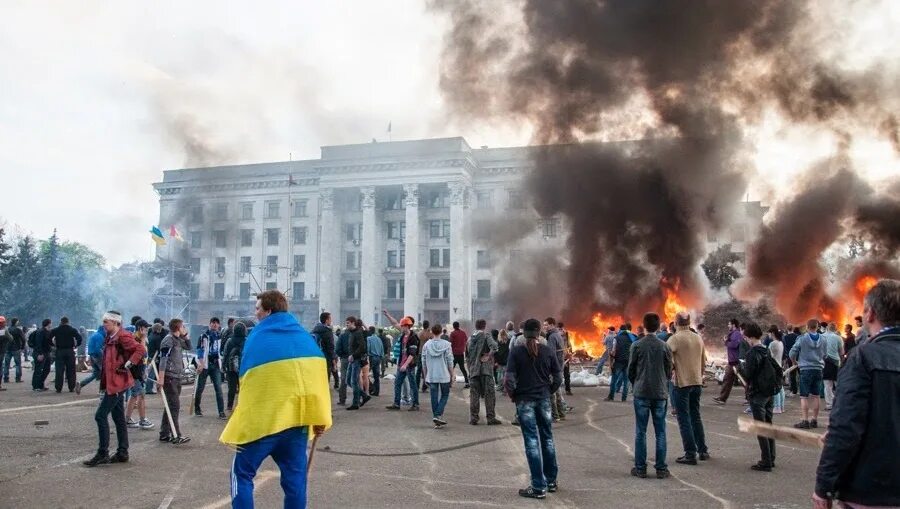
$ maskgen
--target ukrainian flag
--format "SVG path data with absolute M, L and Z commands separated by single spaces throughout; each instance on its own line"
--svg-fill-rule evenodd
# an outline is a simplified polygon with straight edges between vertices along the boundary
M 165 245 L 166 243 L 165 238 L 164 240 L 163 234 L 157 226 L 153 226 L 150 231 L 152 240 L 159 246 Z
M 294 316 L 286 312 L 276 312 L 261 321 L 252 330 L 245 343 L 239 372 L 240 384 L 239 402 L 220 437 L 220 441 L 229 445 L 243 445 L 290 428 L 304 426 L 324 426 L 328 428 L 332 425 L 331 404 L 326 359 L 310 334 L 299 324 Z

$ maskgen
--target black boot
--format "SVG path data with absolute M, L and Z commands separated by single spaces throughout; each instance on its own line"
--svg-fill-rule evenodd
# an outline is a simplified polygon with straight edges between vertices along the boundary
M 94 457 L 82 463 L 87 467 L 94 467 L 98 465 L 106 464 L 110 463 L 110 458 L 108 454 L 102 454 L 98 452 Z

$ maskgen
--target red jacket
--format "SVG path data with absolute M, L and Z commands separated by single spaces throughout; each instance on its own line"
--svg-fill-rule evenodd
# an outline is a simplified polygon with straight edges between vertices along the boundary
M 104 341 L 103 360 L 101 372 L 101 388 L 108 394 L 117 394 L 132 387 L 134 380 L 129 370 L 123 368 L 125 363 L 128 359 L 134 364 L 140 363 L 146 351 L 145 347 L 136 341 L 130 332 L 121 328 L 114 336 L 107 335 Z
M 453 355 L 464 355 L 466 350 L 466 346 L 468 338 L 465 332 L 460 329 L 455 329 L 450 334 L 450 340 L 452 347 L 452 351 Z

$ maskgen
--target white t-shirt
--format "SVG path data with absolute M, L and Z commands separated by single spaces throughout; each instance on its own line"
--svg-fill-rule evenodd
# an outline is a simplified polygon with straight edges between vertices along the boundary
M 777 340 L 773 340 L 768 347 L 770 354 L 779 366 L 782 366 L 783 358 L 784 346 L 782 342 Z

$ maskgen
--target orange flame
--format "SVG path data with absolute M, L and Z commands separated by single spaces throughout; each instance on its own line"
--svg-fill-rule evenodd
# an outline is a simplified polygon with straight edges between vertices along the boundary
M 678 291 L 680 286 L 680 281 L 677 279 L 671 282 L 664 277 L 661 282 L 666 297 L 663 307 L 663 314 L 666 324 L 674 321 L 677 313 L 688 309 L 686 305 L 681 301 L 678 295 Z
M 575 330 L 569 329 L 569 339 L 573 352 L 577 352 L 582 351 L 591 357 L 596 359 L 602 356 L 605 350 L 603 340 L 607 333 L 607 327 L 611 326 L 615 327 L 624 322 L 624 319 L 620 316 L 607 316 L 598 312 L 593 315 L 591 319 L 591 324 L 595 330 Z

